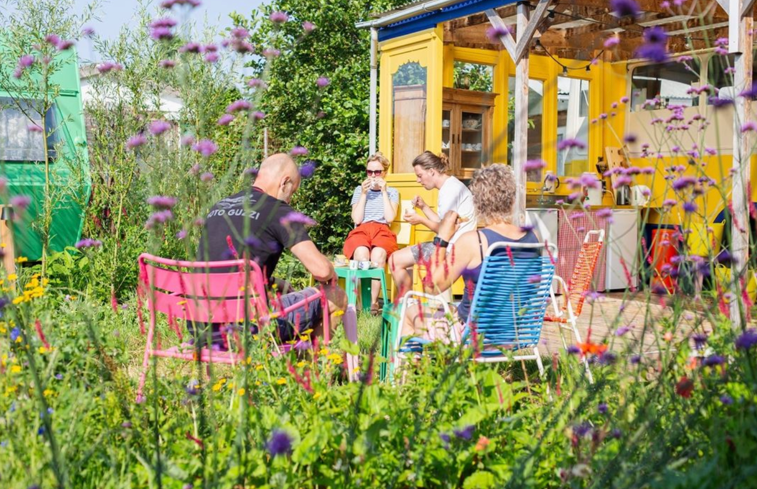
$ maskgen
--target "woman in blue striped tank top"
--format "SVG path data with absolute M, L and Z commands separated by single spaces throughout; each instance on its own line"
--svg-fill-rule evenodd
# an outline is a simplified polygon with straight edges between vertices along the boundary
M 511 167 L 501 164 L 495 164 L 475 171 L 469 186 L 478 218 L 486 224 L 484 228 L 467 232 L 458 238 L 452 253 L 443 254 L 436 264 L 433 260 L 430 266 L 431 280 L 425 281 L 427 292 L 437 294 L 450 288 L 455 281 L 462 276 L 465 282 L 463 298 L 457 310 L 457 318 L 461 327 L 467 321 L 473 292 L 479 279 L 485 251 L 491 245 L 498 242 L 519 243 L 539 243 L 539 238 L 530 230 L 526 230 L 511 222 L 516 190 L 515 179 Z M 423 334 L 427 328 L 417 311 L 417 307 L 410 307 L 403 326 L 402 336 Z M 437 236 L 442 243 L 448 242 L 456 232 L 457 213 L 449 211 L 440 222 Z M 529 258 L 540 255 L 541 251 L 537 249 L 521 249 L 514 252 L 515 258 Z

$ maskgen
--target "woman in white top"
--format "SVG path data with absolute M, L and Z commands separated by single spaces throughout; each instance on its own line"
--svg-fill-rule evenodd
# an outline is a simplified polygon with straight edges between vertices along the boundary
M 454 211 L 459 217 L 458 228 L 448 243 L 441 241 L 438 237 L 432 242 L 426 242 L 406 247 L 392 254 L 389 260 L 389 266 L 400 296 L 412 287 L 412 266 L 417 263 L 427 266 L 434 253 L 444 253 L 446 248 L 450 253 L 451 245 L 463 234 L 477 228 L 477 221 L 471 192 L 460 180 L 447 174 L 449 163 L 447 155 L 443 153 L 438 156 L 428 150 L 414 159 L 412 165 L 418 181 L 426 190 L 439 189 L 436 213 L 419 195 L 414 198 L 413 205 L 422 211 L 423 216 L 415 212 L 406 213 L 403 217 L 405 221 L 413 225 L 422 224 L 434 232 L 438 232 L 441 219 L 449 211 Z

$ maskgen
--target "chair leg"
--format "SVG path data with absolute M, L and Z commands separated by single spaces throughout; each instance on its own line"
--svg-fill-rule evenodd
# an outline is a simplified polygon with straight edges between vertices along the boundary
M 148 332 L 146 345 L 143 358 L 142 371 L 140 376 L 136 399 L 136 403 L 141 403 L 145 401 L 143 393 L 148 368 L 154 333 L 155 324 L 154 317 L 154 313 L 152 315 Z
M 342 320 L 346 338 L 352 343 L 356 345 L 358 341 L 357 322 L 357 317 L 355 307 L 351 305 L 348 305 Z M 351 382 L 356 380 L 356 370 L 359 366 L 359 356 L 347 353 L 348 380 Z
M 534 347 L 534 352 L 536 359 L 537 364 L 539 371 L 540 375 L 543 379 L 545 371 L 538 347 Z

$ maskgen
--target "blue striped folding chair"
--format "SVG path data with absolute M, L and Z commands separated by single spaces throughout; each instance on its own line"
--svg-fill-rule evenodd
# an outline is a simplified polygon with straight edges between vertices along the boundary
M 552 244 L 495 243 L 487 250 L 476 289 L 473 296 L 469 318 L 460 336 L 454 327 L 448 328 L 449 341 L 470 344 L 477 336 L 482 345 L 475 359 L 479 362 L 496 362 L 526 360 L 536 360 L 540 374 L 544 375 L 544 368 L 538 347 L 548 300 L 555 300 L 552 287 L 553 279 L 561 280 L 555 273 L 556 246 Z M 394 362 L 396 372 L 405 356 L 419 353 L 430 340 L 426 338 L 410 338 L 400 339 L 396 334 Z M 411 299 L 440 302 L 437 297 L 413 292 L 409 292 L 403 301 L 400 318 L 404 318 Z M 443 311 L 448 315 L 449 307 L 442 303 Z

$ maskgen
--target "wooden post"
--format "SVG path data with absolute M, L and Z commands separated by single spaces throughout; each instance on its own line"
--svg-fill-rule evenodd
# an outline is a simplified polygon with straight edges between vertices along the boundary
M 529 60 L 529 52 L 526 48 L 519 59 L 515 59 L 516 66 L 515 89 L 514 128 L 513 155 L 512 160 L 516 186 L 516 199 L 514 205 L 513 223 L 522 226 L 525 222 L 526 200 L 526 175 L 523 168 L 527 157 L 528 131 Z M 517 4 L 517 44 L 527 41 L 524 36 L 529 20 L 529 4 L 522 1 Z
M 749 252 L 749 225 L 751 198 L 749 194 L 750 184 L 750 139 L 747 132 L 742 133 L 741 126 L 751 118 L 751 99 L 737 95 L 734 100 L 734 125 L 732 171 L 732 201 L 733 217 L 731 231 L 731 242 L 733 291 L 737 296 L 730 303 L 730 317 L 733 328 L 742 328 L 742 303 L 737 295 L 739 280 L 747 271 Z M 737 92 L 748 89 L 753 85 L 752 75 L 753 57 L 752 53 L 753 33 L 753 21 L 751 8 L 744 8 L 754 2 L 746 0 L 729 0 L 729 51 L 735 54 L 735 63 L 734 86 Z M 751 279 L 747 276 L 747 283 Z

